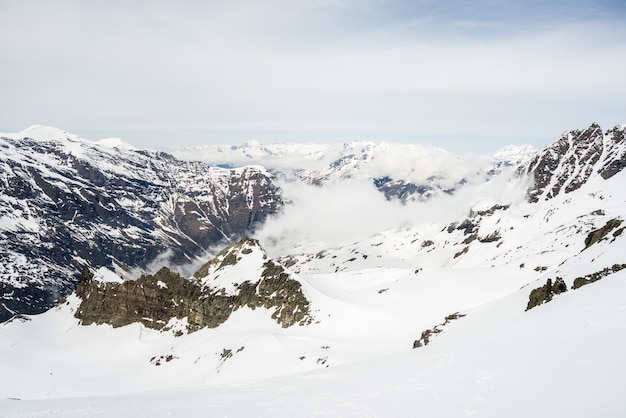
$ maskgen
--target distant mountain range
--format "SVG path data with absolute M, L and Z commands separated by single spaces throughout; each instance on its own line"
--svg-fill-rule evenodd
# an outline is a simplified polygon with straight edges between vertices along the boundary
M 289 180 L 295 179 L 318 185 L 351 179 L 370 180 L 390 199 L 399 199 L 403 201 L 424 200 L 441 193 L 450 192 L 468 182 L 481 183 L 506 168 L 516 166 L 535 155 L 538 151 L 530 145 L 518 146 L 512 145 L 505 147 L 488 157 L 476 155 L 456 155 L 436 147 L 411 144 L 356 142 L 341 144 L 323 144 L 303 143 L 261 145 L 258 141 L 251 140 L 241 146 L 208 145 L 184 148 L 172 148 L 171 153 L 181 159 L 197 159 L 212 165 L 231 167 L 250 165 L 262 165 L 278 177 Z

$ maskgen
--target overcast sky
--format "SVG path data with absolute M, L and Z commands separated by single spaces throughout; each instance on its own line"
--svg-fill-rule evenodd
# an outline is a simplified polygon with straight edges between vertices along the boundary
M 545 146 L 565 130 L 583 127 L 596 120 L 605 128 L 626 122 L 626 2 L 597 0 L 508 1 L 504 0 L 425 0 L 403 1 L 386 0 L 122 1 L 58 1 L 0 0 L 0 132 L 19 131 L 33 124 L 52 125 L 93 140 L 117 136 L 137 146 L 154 148 L 207 143 L 242 143 L 251 138 L 270 142 L 380 140 L 433 144 L 455 152 L 489 153 L 509 143 Z

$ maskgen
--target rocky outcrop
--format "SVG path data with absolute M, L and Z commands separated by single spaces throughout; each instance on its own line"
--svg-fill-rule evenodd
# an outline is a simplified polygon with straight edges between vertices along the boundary
M 243 277 L 241 283 L 232 283 L 234 289 L 226 293 L 224 289 L 211 286 L 212 279 L 221 274 L 228 275 L 228 270 L 236 267 L 240 263 L 246 263 L 245 257 L 252 256 L 251 248 L 262 251 L 257 241 L 246 238 L 228 247 L 190 279 L 184 278 L 164 267 L 153 275 L 145 275 L 136 280 L 128 280 L 121 283 L 96 281 L 88 268 L 84 268 L 75 294 L 82 300 L 75 315 L 84 324 L 111 324 L 114 328 L 138 322 L 151 329 L 181 331 L 175 325 L 185 320 L 186 332 L 193 332 L 205 327 L 214 328 L 225 322 L 233 312 L 243 307 L 254 309 L 261 307 L 268 309 L 273 319 L 283 327 L 308 324 L 312 319 L 309 309 L 309 302 L 303 294 L 300 282 L 287 273 L 283 267 L 266 258 L 260 269 L 247 265 L 248 277 Z M 208 276 L 204 274 L 217 265 Z M 254 271 L 260 271 L 260 275 L 255 275 Z
M 457 312 L 445 317 L 444 323 L 439 324 L 432 328 L 424 330 L 421 334 L 420 339 L 414 341 L 413 348 L 419 348 L 428 345 L 430 342 L 431 337 L 437 335 L 443 331 L 443 327 L 447 325 L 452 321 L 466 316 L 465 314 L 461 314 Z
M 626 264 L 614 264 L 613 266 L 605 268 L 601 270 L 591 274 L 584 276 L 576 278 L 573 283 L 572 289 L 577 289 L 588 284 L 595 282 L 611 274 L 615 273 L 624 269 L 626 269 Z
M 551 279 L 547 279 L 546 284 L 538 288 L 532 290 L 529 296 L 529 301 L 526 310 L 532 309 L 537 306 L 552 300 L 554 296 L 567 291 L 567 287 L 565 281 L 558 276 L 553 284 Z M 607 276 L 622 270 L 626 268 L 626 264 L 614 264 L 614 265 L 584 276 L 578 277 L 574 279 L 571 289 L 574 290 L 602 279 Z
M 624 221 L 617 219 L 611 219 L 602 227 L 598 229 L 591 231 L 588 235 L 585 240 L 585 249 L 605 238 L 610 232 L 618 228 Z M 623 228 L 622 228 L 614 232 L 615 237 L 619 236 L 623 232 Z
M 541 199 L 550 199 L 561 193 L 568 193 L 578 189 L 587 182 L 589 178 L 597 173 L 604 179 L 608 179 L 622 170 L 626 165 L 626 125 L 616 126 L 604 134 L 598 123 L 594 123 L 584 130 L 574 130 L 564 133 L 560 139 L 540 152 L 528 163 L 518 167 L 518 175 L 532 175 L 533 183 L 528 192 L 528 200 L 535 203 Z
M 109 324 L 114 327 L 118 327 L 141 321 L 146 327 L 157 329 L 163 329 L 172 318 L 180 318 L 187 317 L 190 329 L 195 331 L 202 322 L 198 320 L 197 312 L 202 311 L 201 299 L 202 295 L 201 286 L 184 278 L 164 267 L 154 275 L 142 276 L 136 280 L 127 280 L 122 283 L 104 282 L 96 280 L 87 266 L 82 273 L 75 293 L 82 301 L 75 314 L 85 326 L 92 323 L 101 324 Z M 222 311 L 223 304 L 216 302 L 213 306 L 212 316 L 215 326 L 224 321 L 230 313 Z
M 186 263 L 206 253 L 207 249 L 227 239 L 241 237 L 281 207 L 280 191 L 273 184 L 273 177 L 260 167 L 224 169 L 197 162 L 184 162 L 164 153 L 102 146 L 48 127 L 45 137 L 30 138 L 28 132 L 17 138 L 0 138 L 0 272 L 0 322 L 17 313 L 35 314 L 47 310 L 75 288 L 82 265 L 122 269 L 143 268 L 166 252 L 169 262 L 175 264 Z
M 529 296 L 529 301 L 526 310 L 529 310 L 537 306 L 552 300 L 554 296 L 567 291 L 567 287 L 563 279 L 559 277 L 557 277 L 553 284 L 552 279 L 548 278 L 545 285 L 538 288 L 532 290 Z

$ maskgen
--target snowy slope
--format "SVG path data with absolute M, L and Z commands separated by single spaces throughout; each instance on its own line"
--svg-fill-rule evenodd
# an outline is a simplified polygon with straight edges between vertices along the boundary
M 4 381 L 0 410 L 3 416 L 32 416 L 43 413 L 77 416 L 109 415 L 192 416 L 246 416 L 253 414 L 280 416 L 473 416 L 590 416 L 622 416 L 626 411 L 622 395 L 626 387 L 624 362 L 620 360 L 626 347 L 626 314 L 623 298 L 626 287 L 626 269 L 583 288 L 568 291 L 547 304 L 525 312 L 530 285 L 495 300 L 463 311 L 467 316 L 451 323 L 427 347 L 398 349 L 392 355 L 373 358 L 353 357 L 346 365 L 269 379 L 271 365 L 299 364 L 288 356 L 289 351 L 317 346 L 315 356 L 333 352 L 336 346 L 347 346 L 357 354 L 370 342 L 383 343 L 388 335 L 377 335 L 378 328 L 355 330 L 334 324 L 336 336 L 323 340 L 310 336 L 282 334 L 273 326 L 247 314 L 233 320 L 221 332 L 192 334 L 176 344 L 173 338 L 133 326 L 113 330 L 100 327 L 77 327 L 67 314 L 72 304 L 40 316 L 41 321 L 3 324 L 3 359 L 9 354 L 16 362 L 5 366 L 12 382 Z M 577 276 L 579 263 L 591 266 L 598 257 L 608 264 L 623 260 L 619 247 L 604 241 L 560 266 L 565 277 Z M 424 283 L 417 292 L 399 292 L 405 302 L 422 292 L 431 310 L 437 303 Z M 349 329 L 366 338 L 361 340 L 339 334 Z M 247 383 L 228 383 L 228 375 L 254 381 Z M 220 362 L 224 347 L 232 350 L 234 356 Z M 160 367 L 150 362 L 149 356 L 162 358 Z M 33 356 L 33 351 L 46 349 L 47 356 Z M 351 323 L 366 322 L 369 318 L 353 317 Z M 405 311 L 404 315 L 418 321 L 414 313 Z M 329 294 L 342 298 L 336 288 Z M 329 348 L 317 347 L 325 342 Z M 310 363 L 299 370 L 313 367 Z
M 473 269 L 451 274 L 443 269 L 430 269 L 417 275 L 408 268 L 366 270 L 354 273 L 294 276 L 302 283 L 305 296 L 309 300 L 313 322 L 303 326 L 280 327 L 271 317 L 272 312 L 261 307 L 254 310 L 245 307 L 237 309 L 224 324 L 214 329 L 204 329 L 177 337 L 170 331 L 161 332 L 136 324 L 115 328 L 105 325 L 81 326 L 73 316 L 81 302 L 74 296 L 61 306 L 24 322 L 18 318 L 1 326 L 2 354 L 15 359 L 6 370 L 13 378 L 0 390 L 4 393 L 12 392 L 14 397 L 44 397 L 125 393 L 129 391 L 256 379 L 341 364 L 407 350 L 422 330 L 433 325 L 449 314 L 485 303 L 517 289 L 535 278 L 534 274 L 521 270 L 502 281 L 503 269 Z M 222 289 L 226 278 L 239 282 L 260 277 L 258 267 L 265 259 L 256 249 L 244 256 L 242 263 L 210 272 L 200 280 L 217 290 Z M 116 374 L 121 381 L 116 385 L 83 384 L 99 375 Z M 47 356 L 33 356 L 31 350 L 45 350 Z M 82 366 L 66 369 L 69 359 Z M 230 350 L 233 358 L 225 357 L 224 350 Z M 226 293 L 235 293 L 231 283 Z M 40 386 L 33 386 L 32 381 L 42 382 Z M 91 360 L 95 357 L 102 359 L 94 364 Z M 154 364 L 161 358 L 161 367 Z M 452 287 L 460 292 L 448 292 Z

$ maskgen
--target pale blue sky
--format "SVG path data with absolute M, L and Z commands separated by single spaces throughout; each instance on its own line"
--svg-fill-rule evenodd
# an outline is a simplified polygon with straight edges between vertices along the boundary
M 461 1 L 326 0 L 212 1 L 0 1 L 0 132 L 19 131 L 33 124 L 51 125 L 93 139 L 116 136 L 141 147 L 155 148 L 206 143 L 242 143 L 251 138 L 269 142 L 380 140 L 433 144 L 455 152 L 489 153 L 508 143 L 546 145 L 566 129 L 581 128 L 596 120 L 605 128 L 626 122 L 626 1 L 517 1 L 495 0 Z

